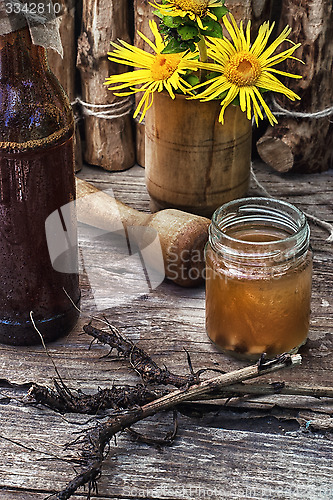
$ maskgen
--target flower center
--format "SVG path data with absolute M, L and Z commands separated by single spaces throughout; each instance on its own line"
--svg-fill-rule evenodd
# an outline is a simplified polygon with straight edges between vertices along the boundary
M 231 57 L 225 68 L 225 75 L 228 81 L 238 86 L 238 87 L 255 85 L 261 73 L 261 67 L 259 62 L 257 58 L 252 54 L 246 51 L 242 51 L 237 53 Z
M 173 0 L 172 2 L 175 6 L 176 7 L 184 11 L 189 11 L 201 17 L 206 13 L 209 2 L 208 0 Z
M 152 78 L 156 81 L 161 80 L 166 80 L 171 77 L 178 67 L 181 57 L 179 54 L 157 54 L 151 67 L 151 74 Z

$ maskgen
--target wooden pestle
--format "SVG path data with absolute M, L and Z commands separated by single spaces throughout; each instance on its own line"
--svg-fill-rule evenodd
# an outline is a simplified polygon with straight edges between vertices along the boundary
M 162 250 L 166 277 L 178 284 L 185 287 L 196 286 L 204 281 L 204 247 L 208 237 L 209 219 L 174 209 L 167 209 L 151 214 L 140 212 L 120 202 L 81 179 L 76 178 L 77 198 L 77 215 L 79 221 L 107 231 L 116 231 L 120 229 L 119 216 L 125 229 L 135 226 L 150 228 L 150 236 L 152 228 L 158 233 Z M 95 196 L 86 196 L 91 194 Z

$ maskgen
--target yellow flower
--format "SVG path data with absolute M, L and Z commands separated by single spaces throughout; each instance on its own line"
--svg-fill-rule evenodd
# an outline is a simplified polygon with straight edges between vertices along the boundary
M 247 112 L 247 117 L 251 120 L 252 112 L 258 125 L 258 117 L 263 118 L 260 104 L 264 110 L 271 125 L 278 122 L 268 107 L 262 96 L 260 89 L 268 90 L 284 94 L 291 100 L 300 99 L 298 95 L 289 89 L 276 78 L 273 73 L 294 78 L 301 78 L 301 76 L 284 72 L 272 67 L 288 58 L 299 60 L 291 55 L 301 44 L 295 44 L 287 38 L 292 30 L 287 26 L 281 33 L 268 47 L 267 44 L 275 23 L 270 26 L 268 22 L 264 23 L 259 29 L 257 37 L 253 44 L 250 43 L 250 21 L 244 31 L 242 23 L 238 27 L 234 18 L 230 14 L 231 24 L 225 15 L 223 21 L 232 41 L 226 38 L 220 39 L 208 38 L 208 56 L 213 59 L 216 63 L 199 63 L 198 66 L 207 70 L 222 73 L 205 83 L 209 85 L 205 90 L 196 96 L 202 100 L 209 100 L 217 98 L 223 93 L 228 92 L 221 102 L 222 107 L 219 119 L 222 123 L 225 109 L 238 95 L 242 111 Z M 292 46 L 281 52 L 274 55 L 275 50 L 282 42 L 290 42 Z
M 174 90 L 179 90 L 185 93 L 189 93 L 192 87 L 182 76 L 188 70 L 195 71 L 197 67 L 198 52 L 188 53 L 166 54 L 161 53 L 166 45 L 161 36 L 154 21 L 150 21 L 149 26 L 155 38 L 155 44 L 138 31 L 139 36 L 154 50 L 155 54 L 150 53 L 131 45 L 124 41 L 117 44 L 111 42 L 115 49 L 113 52 L 108 53 L 110 61 L 138 68 L 138 70 L 124 73 L 117 75 L 113 75 L 106 79 L 105 85 L 108 85 L 110 90 L 118 90 L 128 88 L 131 90 L 124 92 L 115 92 L 114 94 L 118 96 L 127 96 L 139 92 L 143 92 L 143 96 L 140 101 L 134 113 L 134 118 L 142 111 L 141 122 L 153 101 L 153 92 L 167 90 L 171 98 L 175 98 Z M 134 85 L 139 87 L 131 87 Z
M 161 14 L 165 16 L 170 16 L 174 17 L 178 16 L 183 17 L 188 16 L 192 21 L 197 21 L 198 25 L 201 29 L 205 29 L 202 23 L 201 18 L 208 16 L 215 20 L 217 20 L 216 16 L 208 10 L 209 8 L 222 7 L 224 3 L 220 0 L 167 0 L 166 4 L 151 3 L 151 5 L 158 9 Z

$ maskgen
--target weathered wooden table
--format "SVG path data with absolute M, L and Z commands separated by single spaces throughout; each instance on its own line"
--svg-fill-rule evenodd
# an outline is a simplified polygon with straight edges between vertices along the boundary
M 0 441 L 0 500 L 43 499 L 62 489 L 75 474 L 75 467 L 68 459 L 75 457 L 78 450 L 63 448 L 97 421 L 87 416 L 69 414 L 61 415 L 43 407 L 23 404 L 27 389 L 11 387 L 9 383 L 36 382 L 52 386 L 56 374 L 50 356 L 68 386 L 90 393 L 113 384 L 136 384 L 140 380 L 124 360 L 102 356 L 108 353 L 107 347 L 95 344 L 88 350 L 90 338 L 82 334 L 82 327 L 94 315 L 100 317 L 105 314 L 113 325 L 151 354 L 160 365 L 164 363 L 176 373 L 188 373 L 185 348 L 190 354 L 194 370 L 203 367 L 231 370 L 245 365 L 221 354 L 206 338 L 204 323 L 204 288 L 184 289 L 165 281 L 156 290 L 123 290 L 120 294 L 108 293 L 105 249 L 108 238 L 97 234 L 94 245 L 86 242 L 83 234 L 81 254 L 86 265 L 81 274 L 82 292 L 82 313 L 78 325 L 70 335 L 48 346 L 49 357 L 42 347 L 17 348 L 0 346 L 0 404 L 1 418 Z M 231 499 L 333 499 L 332 451 L 333 407 L 331 400 L 308 397 L 274 395 L 230 400 L 183 406 L 180 412 L 178 434 L 172 446 L 161 448 L 135 442 L 124 432 L 112 443 L 98 485 L 98 498 L 103 499 Z M 332 296 L 333 244 L 325 241 L 328 233 L 311 223 L 313 248 L 315 253 L 311 329 L 308 342 L 301 350 L 303 365 L 265 377 L 267 381 L 285 381 L 296 384 L 313 384 L 333 387 L 333 300 Z M 333 171 L 317 175 L 280 175 L 257 163 L 255 168 L 258 178 L 272 194 L 295 204 L 305 211 L 333 223 Z M 79 176 L 94 183 L 100 189 L 112 189 L 117 197 L 135 208 L 147 211 L 149 206 L 148 197 L 144 187 L 144 171 L 139 166 L 122 173 L 109 174 L 101 170 L 85 167 Z M 157 415 L 137 427 L 153 435 L 163 436 L 172 426 L 172 414 Z M 73 498 L 85 498 L 85 491 L 79 491 Z M 262 194 L 254 184 L 250 194 Z

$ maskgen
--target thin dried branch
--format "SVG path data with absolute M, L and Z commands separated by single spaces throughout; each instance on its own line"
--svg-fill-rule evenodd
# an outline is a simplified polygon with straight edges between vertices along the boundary
M 134 386 L 125 386 L 100 389 L 96 394 L 88 395 L 80 391 L 75 394 L 68 388 L 61 385 L 55 380 L 55 390 L 49 388 L 38 384 L 22 384 L 21 388 L 30 387 L 27 397 L 26 402 L 33 404 L 41 404 L 61 413 L 75 413 L 96 415 L 110 409 L 128 409 L 143 405 L 160 397 L 170 392 L 166 390 L 151 390 L 141 384 Z M 284 382 L 275 382 L 268 384 L 253 384 L 249 383 L 234 384 L 230 387 L 226 387 L 214 394 L 205 395 L 200 398 L 201 401 L 209 399 L 226 399 L 248 396 L 257 397 L 278 394 L 296 396 L 304 396 L 318 398 L 333 398 L 333 388 L 322 386 L 300 386 L 288 384 Z M 9 388 L 11 384 L 7 382 Z
M 68 484 L 66 488 L 57 495 L 57 500 L 67 500 L 74 494 L 79 487 L 88 484 L 89 492 L 95 487 L 97 479 L 101 476 L 101 468 L 105 455 L 105 450 L 111 438 L 121 431 L 129 427 L 135 423 L 157 413 L 174 407 L 180 403 L 197 400 L 208 394 L 220 391 L 223 387 L 234 384 L 260 376 L 290 366 L 301 364 L 301 355 L 294 355 L 284 354 L 270 361 L 261 360 L 258 364 L 254 365 L 209 379 L 186 389 L 178 389 L 165 396 L 147 404 L 139 408 L 120 415 L 110 417 L 105 423 L 99 425 L 89 432 L 85 438 L 85 445 L 81 455 L 83 470 Z
M 244 396 L 259 396 L 279 394 L 297 396 L 305 396 L 317 398 L 333 398 L 333 388 L 331 387 L 309 385 L 305 386 L 288 384 L 284 382 L 274 382 L 269 384 L 257 384 L 247 383 L 235 384 L 229 387 L 224 388 L 216 394 L 209 395 L 209 399 L 217 399 Z M 208 397 L 200 398 L 203 399 L 208 399 Z

